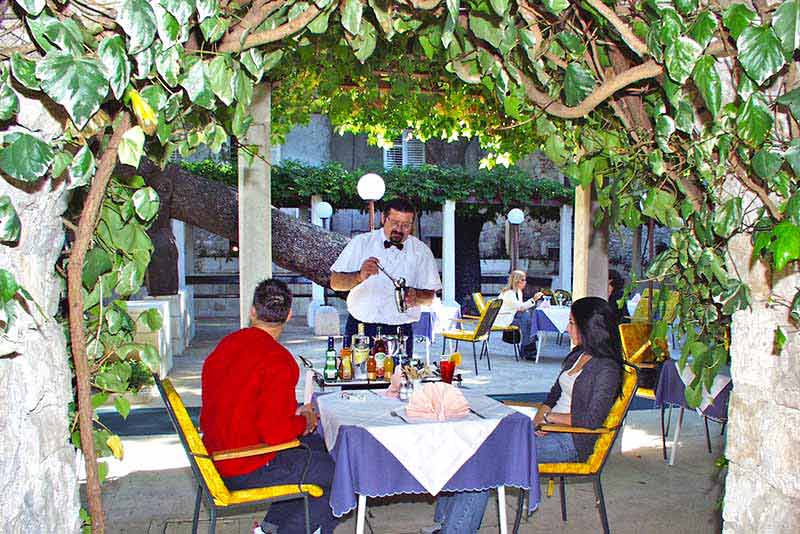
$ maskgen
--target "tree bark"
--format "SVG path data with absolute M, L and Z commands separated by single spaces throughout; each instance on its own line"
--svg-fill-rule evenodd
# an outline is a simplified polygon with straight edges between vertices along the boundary
M 462 305 L 462 313 L 477 314 L 471 294 L 481 290 L 481 275 L 479 249 L 480 234 L 484 223 L 484 217 L 477 215 L 469 215 L 461 214 L 456 209 L 455 224 L 456 241 L 455 246 L 455 255 L 457 259 L 455 266 L 455 299 Z
M 211 232 L 227 239 L 238 241 L 238 195 L 236 189 L 215 181 L 194 175 L 175 166 L 169 166 L 163 171 L 149 160 L 139 166 L 139 172 L 148 184 L 159 192 L 170 192 L 166 198 L 161 198 L 159 219 L 176 219 Z M 274 208 L 272 214 L 272 252 L 275 263 L 281 267 L 300 274 L 323 287 L 329 287 L 330 267 L 349 240 L 343 235 L 329 231 L 292 217 Z

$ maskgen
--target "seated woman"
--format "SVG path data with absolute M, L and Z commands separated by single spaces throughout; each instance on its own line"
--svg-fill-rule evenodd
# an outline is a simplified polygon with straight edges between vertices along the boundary
M 505 327 L 513 324 L 519 327 L 521 336 L 521 344 L 523 348 L 523 357 L 536 357 L 536 337 L 531 338 L 532 314 L 530 310 L 543 295 L 540 291 L 531 299 L 523 301 L 523 291 L 527 284 L 526 273 L 520 270 L 515 270 L 510 273 L 507 285 L 501 291 L 499 297 L 504 302 L 494 322 L 494 326 Z
M 619 300 L 624 296 L 625 283 L 623 278 L 618 271 L 611 269 L 610 268 L 608 276 L 608 301 L 614 311 L 615 311 L 618 323 L 629 322 L 626 316 L 627 310 L 624 302 L 620 307 Z
M 601 427 L 621 389 L 622 377 L 622 353 L 615 310 L 604 300 L 597 297 L 586 297 L 572 303 L 568 329 L 573 348 L 562 364 L 562 368 L 547 398 L 538 410 L 533 420 L 537 427 L 535 440 L 537 463 L 584 462 L 591 454 L 598 435 L 546 432 L 537 428 L 544 423 L 592 428 Z M 434 520 L 439 524 L 441 534 L 478 532 L 490 491 L 481 491 L 442 495 L 437 498 Z

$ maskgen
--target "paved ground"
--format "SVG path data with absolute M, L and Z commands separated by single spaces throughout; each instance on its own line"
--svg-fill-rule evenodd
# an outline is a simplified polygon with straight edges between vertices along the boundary
M 693 414 L 687 414 L 682 432 L 677 464 L 669 468 L 662 458 L 657 410 L 631 411 L 620 439 L 604 470 L 603 485 L 612 532 L 712 533 L 718 531 L 714 506 L 720 486 L 716 482 L 713 461 L 720 454 L 724 437 L 720 437 L 716 425 L 712 425 L 713 455 L 706 452 L 701 419 Z M 112 463 L 108 482 L 104 486 L 108 531 L 114 533 L 158 533 L 181 534 L 191 532 L 191 516 L 194 499 L 194 487 L 185 456 L 175 436 L 135 436 L 124 438 L 126 460 Z M 491 342 L 492 371 L 488 372 L 485 361 L 479 362 L 479 375 L 473 373 L 470 347 L 461 347 L 465 357 L 462 371 L 465 387 L 490 394 L 539 392 L 548 390 L 568 349 L 567 342 L 558 347 L 554 337 L 547 337 L 539 363 L 515 362 L 511 347 L 498 339 Z M 568 523 L 561 522 L 557 492 L 552 498 L 543 497 L 539 510 L 523 525 L 522 532 L 596 532 L 601 530 L 591 484 L 567 484 Z M 202 361 L 222 336 L 236 328 L 236 324 L 205 321 L 198 324 L 198 335 L 185 354 L 177 357 L 171 377 L 188 405 L 199 405 Z M 414 533 L 430 522 L 433 514 L 432 499 L 420 497 L 396 497 L 370 501 L 370 525 L 374 533 L 398 534 Z M 301 317 L 288 326 L 282 341 L 296 354 L 302 354 L 320 367 L 324 361 L 325 338 L 311 336 Z M 254 509 L 251 513 L 229 517 L 217 525 L 219 534 L 243 534 L 252 532 L 252 520 L 264 513 Z M 484 518 L 481 533 L 498 532 L 498 515 L 494 499 Z M 134 403 L 135 407 L 158 407 L 162 402 L 151 394 L 144 394 Z M 512 519 L 517 507 L 516 489 L 508 492 L 508 515 Z M 355 523 L 351 513 L 336 532 L 353 532 Z M 431 349 L 432 358 L 442 351 L 438 339 Z M 424 344 L 417 344 L 417 350 L 424 354 Z M 298 385 L 298 397 L 304 386 Z

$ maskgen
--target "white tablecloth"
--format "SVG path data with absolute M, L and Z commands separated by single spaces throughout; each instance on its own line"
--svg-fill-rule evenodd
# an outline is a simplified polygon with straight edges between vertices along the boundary
M 570 311 L 570 307 L 566 306 L 542 306 L 537 309 L 542 311 L 558 330 L 559 332 L 563 333 L 567 331 Z

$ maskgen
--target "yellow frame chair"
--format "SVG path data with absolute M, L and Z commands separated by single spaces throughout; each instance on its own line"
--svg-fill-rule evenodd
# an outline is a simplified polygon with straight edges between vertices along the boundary
M 512 338 L 516 341 L 512 344 L 514 351 L 515 361 L 519 361 L 519 357 L 521 353 L 521 333 L 519 327 L 512 324 L 507 326 L 500 326 L 492 325 L 491 332 L 512 332 Z M 476 292 L 472 294 L 473 301 L 479 313 L 483 313 L 488 305 L 487 304 L 484 297 L 481 292 Z M 465 315 L 464 318 L 475 319 L 479 319 L 479 317 Z
M 169 379 L 160 380 L 154 373 L 154 379 L 163 400 L 172 423 L 187 455 L 193 474 L 198 485 L 193 515 L 192 534 L 197 534 L 201 500 L 205 500 L 210 516 L 209 534 L 215 533 L 218 510 L 228 510 L 235 507 L 250 506 L 300 498 L 304 500 L 305 512 L 306 534 L 311 534 L 311 529 L 308 497 L 322 497 L 323 489 L 317 485 L 303 484 L 302 476 L 298 484 L 279 485 L 235 491 L 228 490 L 215 465 L 213 460 L 224 460 L 264 454 L 299 447 L 305 448 L 309 454 L 305 465 L 307 471 L 311 455 L 308 447 L 297 440 L 271 446 L 259 445 L 217 452 L 210 456 L 179 395 Z
M 475 374 L 478 375 L 478 358 L 475 347 L 475 343 L 482 343 L 481 352 L 481 360 L 485 354 L 487 358 L 488 370 L 491 371 L 491 366 L 488 348 L 488 339 L 491 332 L 491 328 L 494 322 L 502 304 L 501 299 L 495 299 L 490 302 L 477 320 L 477 324 L 473 330 L 450 330 L 442 332 L 443 341 L 442 346 L 442 354 L 445 353 L 446 340 L 452 340 L 456 341 L 455 350 L 457 350 L 459 341 L 470 342 L 472 345 L 473 356 L 475 369 Z M 455 321 L 463 323 L 469 321 L 474 322 L 476 319 L 452 319 Z
M 592 479 L 596 498 L 596 502 L 605 534 L 610 532 L 601 482 L 602 470 L 617 438 L 637 389 L 637 368 L 626 363 L 623 367 L 624 374 L 622 384 L 622 391 L 615 401 L 608 415 L 600 428 L 593 429 L 563 425 L 541 425 L 541 430 L 549 432 L 578 433 L 591 433 L 599 435 L 592 453 L 585 462 L 543 463 L 538 465 L 539 475 L 551 479 L 550 489 L 555 478 L 559 478 L 559 486 L 562 520 L 567 522 L 565 479 L 569 477 Z M 513 532 L 518 533 L 527 491 L 521 491 Z M 509 405 L 526 405 L 523 403 L 511 403 Z

